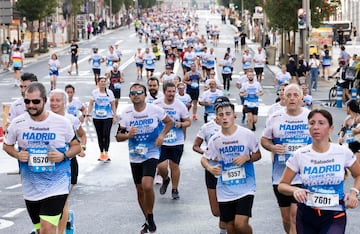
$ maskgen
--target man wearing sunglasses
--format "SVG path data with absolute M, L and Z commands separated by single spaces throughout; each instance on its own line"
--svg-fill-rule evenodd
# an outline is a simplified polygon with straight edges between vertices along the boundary
M 27 112 L 15 118 L 10 125 L 7 132 L 3 146 L 3 150 L 19 161 L 20 172 L 22 179 L 22 183 L 23 193 L 27 209 L 34 226 L 38 233 L 48 233 L 55 234 L 69 192 L 70 184 L 70 159 L 79 153 L 81 149 L 79 142 L 76 137 L 70 121 L 64 117 L 45 110 L 45 104 L 47 100 L 45 87 L 40 83 L 35 82 L 31 84 L 26 88 L 24 96 L 24 101 Z M 18 148 L 14 146 L 17 144 Z
M 134 181 L 136 188 L 140 207 L 144 215 L 146 220 L 140 233 L 156 232 L 156 227 L 153 216 L 154 198 L 154 192 L 153 185 L 155 173 L 159 158 L 159 148 L 163 143 L 166 135 L 173 125 L 173 122 L 163 109 L 155 105 L 146 103 L 146 86 L 135 82 L 130 88 L 129 97 L 133 104 L 132 106 L 128 106 L 122 113 L 116 137 L 118 142 L 128 140 L 128 145 L 130 157 L 130 164 Z M 160 121 L 165 125 L 161 131 L 160 127 Z
M 37 82 L 38 80 L 36 76 L 32 73 L 24 73 L 21 77 L 20 85 L 21 97 L 16 100 L 11 104 L 8 115 L 6 128 L 9 125 L 14 118 L 26 112 L 26 109 L 24 101 L 24 97 L 26 88 L 33 82 Z

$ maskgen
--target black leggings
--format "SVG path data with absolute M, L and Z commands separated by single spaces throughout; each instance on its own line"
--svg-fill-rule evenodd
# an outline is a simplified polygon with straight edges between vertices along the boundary
M 106 152 L 108 152 L 109 147 L 110 143 L 110 135 L 112 124 L 112 118 L 102 119 L 95 119 L 94 117 L 93 121 L 96 131 L 97 135 L 99 148 L 101 153 L 105 151 Z
M 231 73 L 229 74 L 222 74 L 223 79 L 223 83 L 224 89 L 225 90 L 229 91 L 230 85 Z

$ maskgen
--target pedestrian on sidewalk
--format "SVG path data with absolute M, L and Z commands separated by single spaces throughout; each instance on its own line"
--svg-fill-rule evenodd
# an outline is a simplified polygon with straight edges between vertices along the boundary
M 9 71 L 10 57 L 11 51 L 11 47 L 8 41 L 6 39 L 1 45 L 1 53 L 2 51 L 1 59 L 4 71 Z
M 314 54 L 310 55 L 309 65 L 310 69 L 311 86 L 312 90 L 313 91 L 317 91 L 318 78 L 320 62 L 317 58 L 317 56 L 315 52 Z

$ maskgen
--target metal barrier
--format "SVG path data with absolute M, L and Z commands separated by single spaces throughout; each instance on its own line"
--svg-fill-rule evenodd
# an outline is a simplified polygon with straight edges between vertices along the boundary
M 354 98 L 356 101 L 357 97 L 357 88 L 353 87 L 351 90 L 351 94 L 353 100 Z
M 336 98 L 336 107 L 338 108 L 342 108 L 342 104 L 343 88 L 339 86 L 337 87 Z

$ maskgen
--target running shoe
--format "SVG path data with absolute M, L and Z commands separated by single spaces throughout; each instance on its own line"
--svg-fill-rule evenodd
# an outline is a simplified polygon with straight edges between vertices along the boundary
M 148 231 L 149 227 L 147 223 L 145 222 L 142 226 L 142 231 L 141 229 L 140 234 L 150 233 Z
M 176 200 L 180 198 L 179 193 L 177 189 L 172 189 L 172 199 Z
M 159 185 L 161 185 L 163 183 L 163 179 L 160 175 L 156 175 L 155 179 L 155 183 Z
M 74 234 L 74 228 L 75 230 L 74 223 L 74 212 L 70 210 L 69 211 L 69 219 L 66 226 L 66 230 L 65 233 L 68 234 Z
M 150 233 L 155 233 L 156 229 L 156 226 L 153 218 L 153 214 L 149 214 L 147 219 L 148 223 L 148 229 Z
M 193 115 L 192 118 L 193 120 L 197 120 L 197 118 L 198 120 L 197 115 Z
M 34 228 L 30 234 L 37 234 L 37 230 L 35 229 Z
M 71 71 L 69 70 L 68 69 L 68 74 L 71 75 Z
M 104 161 L 104 153 L 101 153 L 99 159 L 98 157 L 98 161 Z
M 170 178 L 168 177 L 167 179 L 163 180 L 163 183 L 161 187 L 160 188 L 160 193 L 161 195 L 165 194 L 168 186 L 170 182 Z

